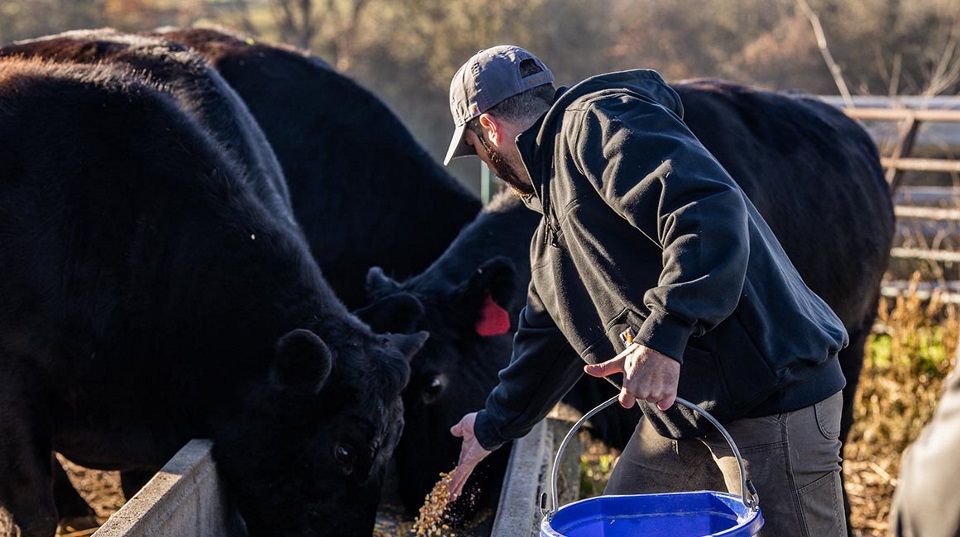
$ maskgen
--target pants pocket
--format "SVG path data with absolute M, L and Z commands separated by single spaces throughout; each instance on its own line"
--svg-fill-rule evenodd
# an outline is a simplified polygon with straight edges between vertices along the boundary
M 842 501 L 841 482 L 838 472 L 829 472 L 806 486 L 798 490 L 804 524 L 806 530 L 804 534 L 815 537 L 824 536 L 846 536 L 846 524 Z
M 829 440 L 839 440 L 842 402 L 842 392 L 839 392 L 814 405 L 815 416 L 818 427 L 822 435 Z

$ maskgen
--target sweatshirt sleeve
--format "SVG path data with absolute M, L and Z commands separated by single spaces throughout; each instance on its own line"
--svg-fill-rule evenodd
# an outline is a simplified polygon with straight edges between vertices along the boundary
M 657 285 L 644 294 L 643 303 L 650 313 L 639 329 L 636 341 L 680 361 L 690 335 L 700 335 L 716 326 L 733 312 L 740 298 L 745 278 L 749 252 L 748 217 L 744 195 L 730 176 L 689 130 L 679 117 L 659 104 L 625 94 L 601 100 L 580 113 L 573 125 L 575 141 L 572 154 L 577 166 L 607 204 L 647 238 L 661 246 L 663 267 Z
M 486 449 L 492 451 L 507 442 L 524 436 L 551 410 L 576 383 L 582 375 L 584 363 L 569 344 L 543 307 L 531 283 L 526 305 L 520 313 L 518 327 L 514 340 L 512 357 L 509 365 L 499 373 L 499 383 L 488 396 L 484 409 L 478 413 L 474 427 L 475 434 L 480 444 Z

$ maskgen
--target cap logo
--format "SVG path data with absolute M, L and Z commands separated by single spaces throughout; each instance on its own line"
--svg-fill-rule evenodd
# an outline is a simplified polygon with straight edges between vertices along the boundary
M 471 116 L 475 116 L 479 114 L 479 108 L 478 104 L 474 102 L 470 104 L 469 108 L 470 114 Z
M 539 76 L 534 76 L 529 78 L 524 81 L 526 86 L 530 86 L 537 85 L 548 80 L 550 78 L 550 74 L 547 70 L 539 74 Z

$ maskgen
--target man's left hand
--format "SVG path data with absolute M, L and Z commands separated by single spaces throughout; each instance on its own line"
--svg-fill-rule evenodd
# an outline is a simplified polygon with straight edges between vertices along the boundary
M 467 480 L 477 465 L 492 452 L 483 448 L 477 440 L 474 434 L 474 424 L 478 413 L 474 412 L 466 415 L 450 429 L 452 434 L 463 439 L 456 472 L 447 486 L 453 499 L 459 497 Z

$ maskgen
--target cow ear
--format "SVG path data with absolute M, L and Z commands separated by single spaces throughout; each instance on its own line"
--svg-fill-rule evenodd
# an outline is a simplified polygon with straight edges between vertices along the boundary
M 424 307 L 419 299 L 410 293 L 402 292 L 386 296 L 365 307 L 356 310 L 354 314 L 366 323 L 376 332 L 409 333 L 414 331 L 425 314 Z
M 483 263 L 470 278 L 467 284 L 468 292 L 475 294 L 485 289 L 494 302 L 506 308 L 510 306 L 516 287 L 517 272 L 513 261 L 503 256 L 497 256 Z
M 516 270 L 512 261 L 505 257 L 495 257 L 482 264 L 460 290 L 463 306 L 474 312 L 474 329 L 477 334 L 483 337 L 506 334 L 510 327 L 510 318 L 508 309 L 511 305 L 512 297 L 516 290 Z
M 394 346 L 410 361 L 413 357 L 423 346 L 429 337 L 429 332 L 425 331 L 422 331 L 411 334 L 385 334 L 392 345 Z
M 277 343 L 274 361 L 271 372 L 271 381 L 276 386 L 292 389 L 304 393 L 318 393 L 330 374 L 332 366 L 332 357 L 328 347 L 317 335 L 308 330 L 296 329 L 284 335 Z
M 366 280 L 366 289 L 368 296 L 374 299 L 392 293 L 399 291 L 400 285 L 397 281 L 387 276 L 380 267 L 376 267 L 369 268 Z

